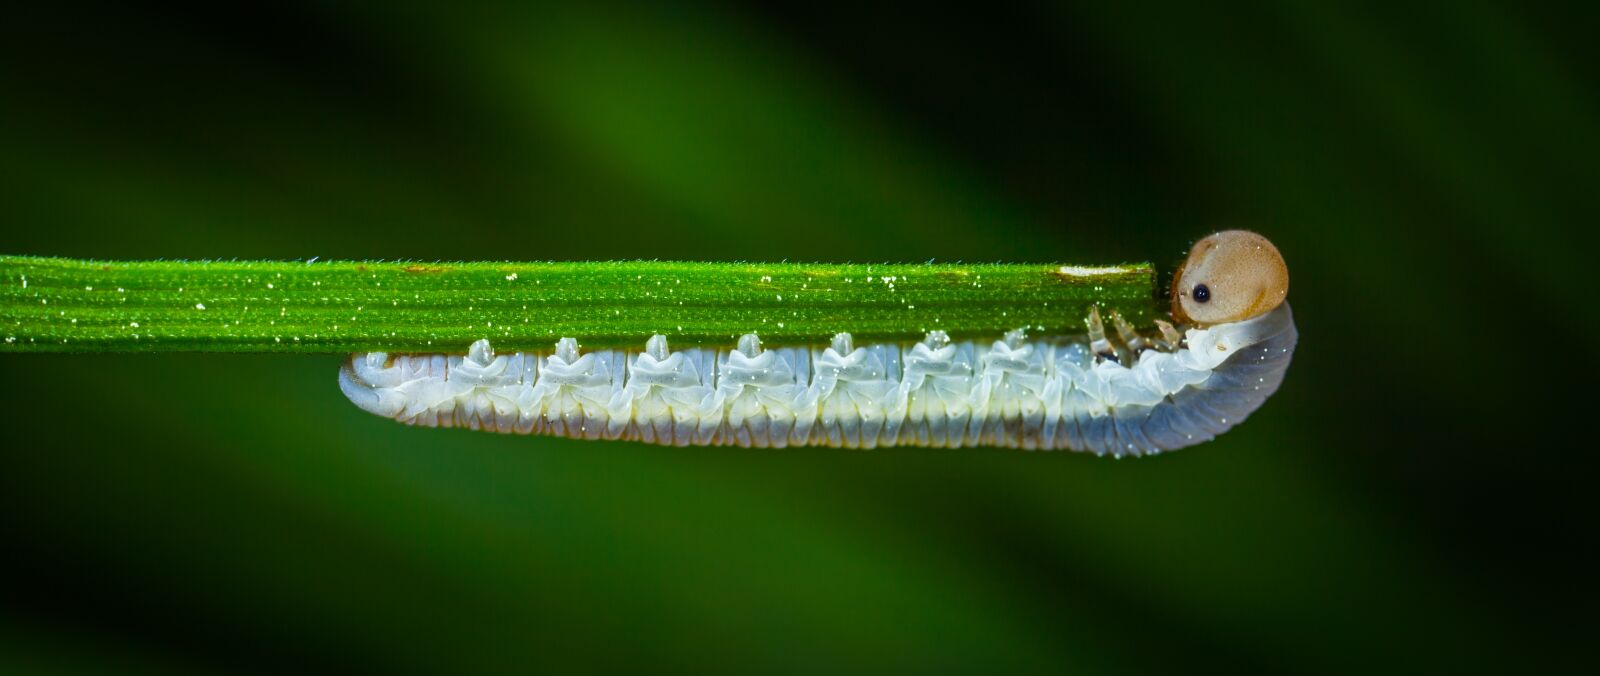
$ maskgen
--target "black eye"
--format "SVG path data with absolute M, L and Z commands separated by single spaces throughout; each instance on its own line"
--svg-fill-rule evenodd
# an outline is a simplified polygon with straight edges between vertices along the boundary
M 1192 296 L 1196 302 L 1203 303 L 1208 302 L 1211 294 L 1209 288 L 1204 284 L 1197 284 L 1192 291 Z

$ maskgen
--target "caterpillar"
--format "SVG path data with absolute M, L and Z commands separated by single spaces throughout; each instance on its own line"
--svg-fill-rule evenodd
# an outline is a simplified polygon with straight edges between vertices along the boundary
M 1159 336 L 1142 336 L 1114 313 L 1110 333 L 1097 310 L 1090 311 L 1083 335 L 1029 337 L 1020 329 L 990 341 L 953 341 L 942 331 L 931 331 L 918 342 L 856 345 L 847 331 L 824 346 L 763 346 L 756 333 L 744 335 L 732 349 L 670 349 L 665 335 L 652 336 L 640 350 L 581 351 L 576 340 L 562 337 L 553 352 L 496 354 L 487 338 L 474 342 L 465 355 L 360 353 L 350 355 L 339 370 L 340 389 L 359 408 L 406 424 L 679 445 L 887 447 L 896 446 L 1067 449 L 1119 456 L 1140 456 L 1194 445 L 1211 439 L 1243 421 L 1279 388 L 1299 337 L 1286 299 L 1288 270 L 1278 250 L 1264 237 L 1247 231 L 1223 231 L 1199 240 L 1175 275 L 1170 297 L 1172 318 L 1185 330 L 1158 320 Z

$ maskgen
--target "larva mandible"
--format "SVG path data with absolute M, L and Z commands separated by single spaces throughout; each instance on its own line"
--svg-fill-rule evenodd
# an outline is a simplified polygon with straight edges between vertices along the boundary
M 1142 337 L 1116 315 L 1109 335 L 1097 311 L 1092 311 L 1082 336 L 1028 338 L 1020 329 L 991 342 L 953 342 L 940 330 L 913 344 L 854 345 L 849 333 L 839 333 L 829 345 L 764 347 L 755 334 L 744 335 L 733 349 L 669 349 L 665 336 L 653 336 L 641 350 L 580 351 L 575 339 L 561 338 L 552 353 L 495 354 L 487 339 L 474 342 L 466 355 L 389 355 L 381 352 L 352 354 L 341 367 L 339 383 L 348 398 L 364 410 L 409 424 L 677 445 L 802 446 L 994 446 L 1031 449 L 1068 449 L 1123 456 L 1173 450 L 1209 440 L 1244 420 L 1279 387 L 1298 338 L 1286 297 L 1289 275 L 1280 253 L 1265 237 L 1245 231 L 1224 231 L 1198 241 L 1172 282 L 1172 315 L 1186 330 L 1158 321 L 1161 336 Z

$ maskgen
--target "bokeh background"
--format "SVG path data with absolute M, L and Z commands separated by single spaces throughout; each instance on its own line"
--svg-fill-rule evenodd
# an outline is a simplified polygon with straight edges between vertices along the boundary
M 5 253 L 115 258 L 724 259 L 1176 262 L 1196 236 L 1227 226 L 1266 232 L 1288 256 L 1302 343 L 1283 390 L 1246 424 L 1210 445 L 1142 461 L 1000 451 L 675 449 L 406 428 L 355 410 L 336 389 L 336 355 L 4 355 L 0 360 L 0 671 L 280 672 L 313 666 L 398 673 L 706 669 L 793 673 L 880 671 L 1196 672 L 1561 671 L 1594 664 L 1590 450 L 1562 434 L 1591 428 L 1595 321 L 1586 301 L 1600 139 L 1591 15 L 1488 3 L 1288 3 L 872 8 L 853 5 L 480 6 L 290 2 L 261 7 L 66 3 L 0 12 L 0 247 Z

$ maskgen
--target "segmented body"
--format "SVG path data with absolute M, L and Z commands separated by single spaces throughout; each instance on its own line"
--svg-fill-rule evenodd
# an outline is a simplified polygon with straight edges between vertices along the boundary
M 755 335 L 744 336 L 736 350 L 668 350 L 664 336 L 652 337 L 644 351 L 603 350 L 580 353 L 574 340 L 562 339 L 554 353 L 494 354 L 487 340 L 475 342 L 466 356 L 353 354 L 341 369 L 340 384 L 347 397 L 365 410 L 410 424 L 680 445 L 801 446 L 994 446 L 1033 449 L 1070 449 L 1117 455 L 1142 455 L 1201 443 L 1239 423 L 1278 388 L 1298 337 L 1287 304 L 1259 318 L 1187 331 L 1183 348 L 1171 352 L 1143 351 L 1131 365 L 1097 357 L 1084 337 L 1072 340 L 1028 340 L 1018 331 L 991 343 L 950 341 L 937 331 L 918 343 L 856 346 L 842 333 L 827 347 L 762 349 Z

